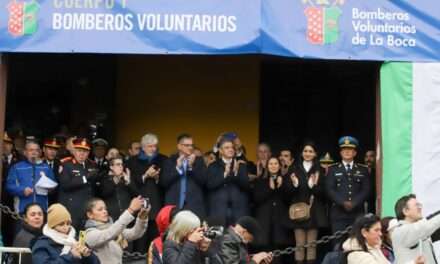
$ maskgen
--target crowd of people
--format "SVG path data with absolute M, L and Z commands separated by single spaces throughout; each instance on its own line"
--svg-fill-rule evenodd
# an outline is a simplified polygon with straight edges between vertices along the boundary
M 272 250 L 293 245 L 300 246 L 353 225 L 352 235 L 346 240 L 333 241 L 335 247 L 341 246 L 347 253 L 348 263 L 354 263 L 366 258 L 361 252 L 367 252 L 375 258 L 368 263 L 435 263 L 429 238 L 440 225 L 440 216 L 427 220 L 422 218 L 417 203 L 413 212 L 408 209 L 417 198 L 410 196 L 396 210 L 397 219 L 382 221 L 388 227 L 382 235 L 381 220 L 375 216 L 375 155 L 373 151 L 366 151 L 365 165 L 355 162 L 359 145 L 355 137 L 345 136 L 338 141 L 341 161 L 336 163 L 328 152 L 320 157 L 317 146 L 311 141 L 304 142 L 296 159 L 293 150 L 285 147 L 275 156 L 268 144 L 260 143 L 257 147 L 257 159 L 255 163 L 247 159 L 245 149 L 237 133 L 227 132 L 218 137 L 212 150 L 205 153 L 195 146 L 193 137 L 187 133 L 177 136 L 175 153 L 167 156 L 159 152 L 159 137 L 151 133 L 144 135 L 139 142 L 131 141 L 126 152 L 112 147 L 105 139 L 97 138 L 93 140 L 77 137 L 45 139 L 41 144 L 34 139 L 28 139 L 21 148 L 17 149 L 12 138 L 5 134 L 3 141 L 4 148 L 3 171 L 4 175 L 2 203 L 11 205 L 25 220 L 21 223 L 3 224 L 2 232 L 6 245 L 33 248 L 25 263 L 122 263 L 123 251 L 147 253 L 147 263 L 162 264 L 199 263 L 293 263 L 316 264 L 326 252 L 317 252 L 316 245 L 294 251 L 294 259 L 273 257 Z M 405 238 L 411 231 L 416 238 L 422 236 L 418 228 L 405 230 L 407 222 L 421 225 L 426 220 L 422 244 Z M 220 239 L 208 236 L 209 226 L 220 226 L 227 229 Z M 415 254 L 413 249 L 407 250 L 409 244 L 422 247 L 423 254 Z M 392 249 L 394 240 L 401 241 L 395 249 L 396 258 Z

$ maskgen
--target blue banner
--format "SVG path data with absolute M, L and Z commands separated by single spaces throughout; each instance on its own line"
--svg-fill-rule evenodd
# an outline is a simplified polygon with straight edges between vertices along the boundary
M 378 0 L 271 0 L 263 1 L 262 28 L 261 40 L 262 46 L 262 52 L 278 55 L 309 58 L 372 60 L 409 61 L 440 61 L 440 2 L 429 0 L 397 1 Z
M 377 60 L 410 61 L 440 61 L 440 7 L 431 0 L 395 1 L 381 0 L 190 0 L 0 0 L 0 52 L 49 52 L 68 53 L 73 52 L 92 53 L 155 54 L 231 54 L 258 53 L 294 57 L 328 59 Z
M 259 0 L 252 0 L 254 4 L 249 6 L 248 1 L 226 0 L 0 0 L 0 51 L 13 52 L 64 52 L 109 53 L 166 54 L 227 54 L 251 52 L 258 52 L 259 48 L 258 44 L 261 6 Z

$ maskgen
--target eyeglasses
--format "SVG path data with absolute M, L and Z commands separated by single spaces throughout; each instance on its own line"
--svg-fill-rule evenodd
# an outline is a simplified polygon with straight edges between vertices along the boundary
M 123 166 L 123 163 L 114 163 L 113 166 Z
M 193 144 L 181 144 L 182 146 L 187 147 L 192 147 L 195 145 Z

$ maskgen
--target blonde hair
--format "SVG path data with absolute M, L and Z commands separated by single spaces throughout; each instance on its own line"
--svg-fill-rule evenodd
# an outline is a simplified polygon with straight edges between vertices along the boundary
M 201 226 L 200 220 L 195 214 L 190 211 L 185 210 L 178 213 L 174 218 L 172 222 L 169 227 L 167 239 L 174 241 L 178 243 L 182 243 L 185 237 L 189 234 L 195 229 Z

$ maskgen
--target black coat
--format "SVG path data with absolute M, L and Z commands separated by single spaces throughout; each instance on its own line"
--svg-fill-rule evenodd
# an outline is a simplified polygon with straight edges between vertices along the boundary
M 183 209 L 191 210 L 193 212 L 202 219 L 206 217 L 206 207 L 204 197 L 203 189 L 206 182 L 206 176 L 207 170 L 204 161 L 202 157 L 197 157 L 194 162 L 192 169 L 187 171 L 186 194 Z M 176 169 L 176 165 L 179 154 L 175 154 L 165 161 L 164 167 L 164 171 L 160 179 L 160 183 L 163 187 L 165 191 L 165 205 L 174 205 L 179 206 L 180 197 L 181 179 L 183 178 Z
M 149 198 L 151 206 L 151 211 L 149 215 L 149 219 L 155 219 L 158 212 L 162 207 L 163 203 L 163 191 L 160 185 L 155 179 L 149 178 L 143 181 L 142 177 L 148 168 L 154 165 L 161 169 L 160 173 L 159 178 L 161 178 L 163 174 L 164 163 L 167 158 L 166 156 L 161 154 L 157 154 L 152 160 L 141 159 L 139 155 L 131 158 L 126 162 L 126 167 L 130 169 L 131 175 L 131 179 L 136 186 L 140 195 L 146 198 Z
M 229 227 L 222 239 L 220 248 L 219 253 L 220 258 L 223 264 L 257 264 L 251 258 L 247 250 L 247 246 L 231 227 Z
M 282 193 L 280 188 L 275 187 L 274 190 L 270 188 L 270 177 L 260 177 L 254 181 L 253 198 L 256 208 L 255 209 L 255 216 L 261 227 L 262 231 L 261 238 L 258 244 L 262 246 L 267 246 L 284 245 L 289 243 L 289 238 L 286 226 L 288 219 L 287 208 L 282 198 Z
M 199 264 L 206 263 L 205 258 L 206 257 L 210 258 L 208 263 L 221 264 L 217 260 L 215 256 L 208 255 L 209 253 L 202 252 L 198 249 L 198 245 L 194 243 L 187 241 L 183 242 L 183 244 L 178 244 L 173 241 L 169 240 L 164 243 L 163 255 L 162 259 L 164 264 Z
M 68 158 L 62 161 L 62 171 L 59 177 L 59 202 L 65 206 L 70 213 L 72 218 L 72 223 L 76 230 L 81 230 L 84 218 L 86 204 L 90 199 L 96 195 L 96 183 L 99 182 L 99 177 L 98 170 L 95 163 L 90 160 L 86 160 L 84 167 L 73 158 Z
M 225 164 L 221 158 L 211 164 L 208 168 L 208 174 L 206 186 L 208 191 L 208 200 L 209 214 L 210 218 L 217 219 L 226 226 L 232 224 L 242 216 L 249 215 L 249 204 L 248 200 L 249 190 L 249 179 L 247 173 L 246 164 L 240 164 L 237 176 L 233 175 L 233 171 L 226 177 L 224 178 Z
M 119 217 L 129 206 L 132 198 L 136 196 L 138 192 L 132 181 L 127 185 L 125 181 L 122 178 L 117 185 L 113 179 L 113 175 L 109 175 L 106 172 L 106 175 L 102 177 L 101 182 L 99 187 L 100 191 L 100 195 L 103 199 L 107 207 L 107 209 L 111 217 L 115 220 L 119 219 Z
M 331 221 L 343 219 L 353 220 L 358 216 L 364 213 L 364 202 L 368 199 L 370 190 L 369 175 L 366 166 L 354 163 L 351 173 L 348 173 L 342 163 L 337 163 L 329 168 L 328 174 L 326 178 L 326 190 L 331 202 L 330 213 Z M 351 201 L 353 205 L 353 210 L 347 211 L 343 206 L 344 201 Z
M 22 228 L 19 232 L 14 239 L 12 247 L 26 248 L 30 248 L 34 241 L 35 240 L 42 235 L 42 231 L 40 229 L 36 229 L 30 226 L 25 223 L 23 223 Z M 22 254 L 21 264 L 32 264 L 32 255 L 30 254 Z M 13 263 L 19 263 L 17 254 L 14 254 L 14 259 Z
M 310 204 L 311 198 L 313 194 L 312 206 L 310 210 L 310 219 L 306 221 L 293 221 L 289 219 L 289 227 L 296 229 L 297 228 L 303 228 L 307 229 L 312 228 L 322 228 L 328 226 L 327 202 L 327 198 L 325 190 L 325 171 L 321 168 L 319 163 L 315 162 L 307 173 L 302 163 L 294 166 L 293 171 L 297 177 L 299 182 L 298 187 L 294 186 L 290 176 L 292 175 L 287 173 L 284 177 L 283 186 L 282 185 L 285 200 L 289 206 L 295 203 L 304 202 Z M 309 178 L 314 172 L 319 174 L 318 184 L 310 188 L 308 184 Z

